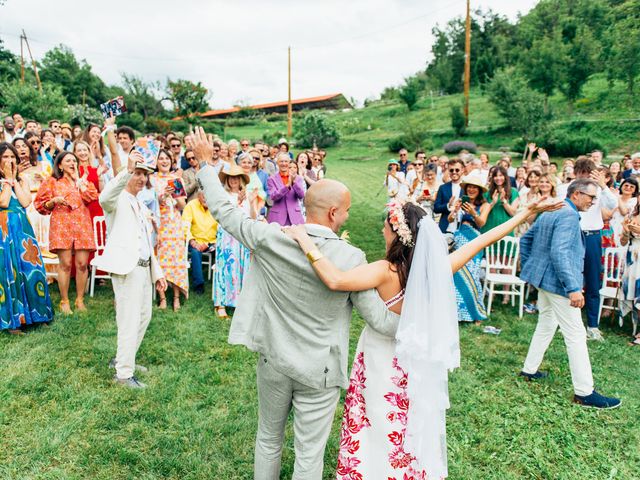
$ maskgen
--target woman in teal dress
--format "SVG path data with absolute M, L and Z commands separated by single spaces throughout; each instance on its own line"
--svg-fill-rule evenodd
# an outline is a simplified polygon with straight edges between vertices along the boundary
M 511 186 L 509 177 L 507 171 L 504 167 L 498 166 L 492 169 L 489 176 L 488 187 L 485 197 L 491 208 L 485 225 L 481 228 L 481 232 L 484 233 L 506 222 L 515 215 L 518 209 L 520 201 L 518 191 Z M 502 304 L 509 304 L 509 296 L 504 294 Z M 513 230 L 507 236 L 514 236 Z M 505 271 L 499 273 L 508 273 L 507 269 Z
M 475 176 L 467 176 L 461 181 L 462 199 L 457 202 L 449 216 L 449 223 L 457 222 L 457 227 L 454 233 L 454 250 L 458 249 L 477 238 L 480 234 L 479 229 L 486 223 L 490 208 L 483 195 L 486 189 L 481 179 Z M 483 288 L 480 276 L 482 268 L 481 264 L 484 252 L 480 251 L 460 269 L 454 275 L 454 280 L 459 322 L 474 322 L 478 324 L 487 318 L 483 295 Z
M 17 172 L 18 151 L 11 145 L 3 141 L 0 145 L 0 330 L 6 330 L 14 334 L 22 334 L 21 327 L 37 323 L 50 322 L 53 318 L 53 310 L 48 290 L 43 262 L 33 229 L 27 217 L 25 209 L 32 201 L 28 182 L 21 179 Z
M 223 319 L 228 317 L 226 307 L 236 308 L 238 298 L 242 288 L 244 277 L 249 268 L 251 251 L 220 226 L 218 225 L 215 254 L 216 265 L 214 278 L 213 293 L 214 306 L 218 317 Z M 247 193 L 247 186 L 250 181 L 249 176 L 237 165 L 231 163 L 231 166 L 222 170 L 219 174 L 220 180 L 228 193 L 230 201 L 239 208 L 244 210 L 247 215 L 255 219 L 258 215 L 255 208 L 257 196 L 256 190 Z

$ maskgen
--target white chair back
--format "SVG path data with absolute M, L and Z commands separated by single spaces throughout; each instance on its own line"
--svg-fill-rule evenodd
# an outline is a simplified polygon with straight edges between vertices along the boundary
M 96 216 L 93 220 L 93 231 L 94 241 L 96 246 L 96 250 L 95 254 L 98 256 L 102 254 L 105 248 L 106 244 L 106 222 L 104 216 Z
M 611 287 L 615 288 L 619 287 L 622 279 L 626 258 L 626 247 L 610 247 L 605 249 L 604 258 L 604 271 L 602 283 L 602 287 Z
M 487 262 L 487 272 L 494 270 L 510 270 L 506 274 L 516 275 L 519 251 L 519 238 L 507 236 L 497 242 L 486 247 L 485 251 L 485 255 Z

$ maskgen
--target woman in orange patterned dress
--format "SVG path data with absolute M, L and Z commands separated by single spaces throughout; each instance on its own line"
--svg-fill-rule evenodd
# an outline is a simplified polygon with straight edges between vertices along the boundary
M 95 248 L 91 218 L 87 205 L 98 198 L 98 193 L 94 185 L 87 181 L 87 174 L 79 178 L 78 159 L 72 152 L 61 152 L 55 158 L 52 176 L 43 182 L 35 198 L 36 209 L 43 215 L 51 215 L 49 235 L 49 250 L 59 256 L 58 282 L 61 297 L 60 310 L 63 314 L 72 314 L 69 302 L 68 294 L 72 261 L 72 257 L 75 253 L 76 283 L 77 296 L 75 303 L 77 311 L 87 311 L 83 302 L 88 273 L 88 256 Z
M 180 292 L 188 299 L 188 277 L 187 268 L 185 230 L 182 225 L 181 212 L 185 205 L 186 195 L 176 195 L 175 188 L 175 180 L 182 181 L 177 174 L 171 172 L 172 158 L 169 151 L 162 149 L 159 154 L 157 164 L 158 172 L 152 175 L 151 180 L 158 196 L 160 207 L 160 223 L 157 236 L 157 256 L 167 281 L 173 288 L 173 307 L 174 311 L 180 310 Z M 166 309 L 167 305 L 166 297 L 164 292 L 160 292 L 160 309 Z

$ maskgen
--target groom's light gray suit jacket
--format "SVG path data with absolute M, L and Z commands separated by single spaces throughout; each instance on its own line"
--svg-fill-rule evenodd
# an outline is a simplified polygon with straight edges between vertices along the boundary
M 375 290 L 359 292 L 332 292 L 321 282 L 296 242 L 281 232 L 280 225 L 263 223 L 251 219 L 240 209 L 232 205 L 213 168 L 206 166 L 198 174 L 210 212 L 223 228 L 253 252 L 252 262 L 246 277 L 230 329 L 229 343 L 246 345 L 250 350 L 261 352 L 276 370 L 305 385 L 316 388 L 341 386 L 345 389 L 348 383 L 347 364 L 350 320 L 354 305 L 369 325 L 380 333 L 394 337 L 400 318 L 388 310 Z M 340 239 L 327 229 L 308 224 L 307 231 L 313 238 L 320 251 L 339 268 L 346 271 L 366 262 L 365 253 Z

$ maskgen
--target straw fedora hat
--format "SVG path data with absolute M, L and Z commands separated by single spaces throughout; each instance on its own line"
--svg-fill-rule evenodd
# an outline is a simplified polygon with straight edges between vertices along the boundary
M 479 188 L 483 191 L 487 192 L 487 187 L 482 181 L 480 177 L 475 175 L 470 175 L 463 177 L 463 178 L 460 184 L 462 188 L 463 187 L 467 185 L 473 185 Z
M 224 165 L 222 169 L 219 173 L 219 179 L 224 186 L 228 177 L 238 176 L 243 178 L 246 185 L 250 183 L 250 177 L 243 171 L 241 167 L 235 164 L 228 165 Z

